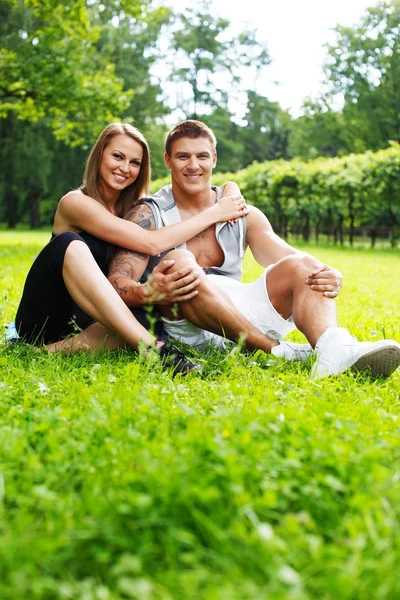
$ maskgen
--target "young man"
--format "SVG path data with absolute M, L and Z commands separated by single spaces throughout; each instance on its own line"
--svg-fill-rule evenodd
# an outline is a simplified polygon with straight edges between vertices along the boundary
M 337 270 L 319 263 L 316 259 L 293 248 L 275 234 L 267 218 L 256 207 L 250 207 L 250 213 L 235 223 L 217 224 L 188 241 L 185 249 L 181 247 L 164 255 L 151 257 L 125 250 L 118 251 L 111 266 L 109 280 L 127 304 L 133 306 L 150 303 L 161 305 L 167 331 L 172 336 L 198 347 L 211 343 L 222 345 L 227 339 L 236 341 L 243 337 L 247 347 L 260 349 L 291 360 L 306 360 L 314 350 L 317 358 L 312 370 L 312 377 L 317 378 L 340 373 L 351 367 L 357 370 L 369 368 L 374 374 L 389 376 L 400 365 L 400 344 L 389 340 L 371 343 L 354 341 L 347 330 L 337 327 L 335 298 L 341 286 L 341 276 Z M 211 175 L 216 162 L 216 140 L 211 130 L 200 121 L 185 121 L 170 131 L 166 139 L 165 163 L 171 172 L 171 186 L 167 186 L 135 208 L 129 218 L 145 228 L 154 229 L 193 216 L 216 202 L 221 196 L 220 190 L 211 187 Z M 243 255 L 248 244 L 257 262 L 267 269 L 254 284 L 241 284 Z M 296 327 L 305 335 L 310 344 L 295 344 L 283 341 L 283 337 Z M 179 316 L 171 307 L 173 296 L 184 288 L 186 300 L 179 303 Z M 142 287 L 136 283 L 141 279 L 149 283 Z

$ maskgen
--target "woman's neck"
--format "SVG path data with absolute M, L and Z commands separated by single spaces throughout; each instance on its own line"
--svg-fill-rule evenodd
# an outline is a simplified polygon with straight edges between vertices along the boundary
M 105 190 L 101 187 L 100 186 L 101 198 L 101 203 L 113 214 L 115 214 L 115 207 L 120 195 L 120 192 L 114 192 L 110 190 Z

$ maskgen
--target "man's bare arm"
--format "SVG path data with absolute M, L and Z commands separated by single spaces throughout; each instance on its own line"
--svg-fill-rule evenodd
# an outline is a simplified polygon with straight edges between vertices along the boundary
M 114 288 L 128 306 L 139 306 L 149 304 L 166 304 L 183 301 L 191 298 L 199 292 L 195 289 L 200 283 L 194 268 L 188 267 L 180 270 L 172 274 L 168 274 L 168 270 L 175 262 L 163 260 L 154 270 L 148 281 L 142 285 L 138 283 L 148 264 L 150 256 L 145 254 L 120 248 L 116 253 L 111 263 L 108 277 Z M 153 212 L 147 204 L 140 204 L 129 212 L 125 218 L 135 222 L 143 228 L 151 230 L 155 230 L 155 222 Z
M 267 217 L 259 210 L 252 206 L 247 217 L 247 241 L 256 261 L 263 266 L 266 267 L 289 255 L 301 252 L 287 243 L 275 233 Z M 338 270 L 315 259 L 315 266 L 313 270 L 306 279 L 305 283 L 315 290 L 325 294 L 325 296 L 333 298 L 337 296 L 342 285 L 342 275 Z
M 296 249 L 287 243 L 275 233 L 268 219 L 260 210 L 251 205 L 250 211 L 247 217 L 247 241 L 254 257 L 259 264 L 265 267 L 275 263 L 282 258 L 291 254 L 297 253 Z

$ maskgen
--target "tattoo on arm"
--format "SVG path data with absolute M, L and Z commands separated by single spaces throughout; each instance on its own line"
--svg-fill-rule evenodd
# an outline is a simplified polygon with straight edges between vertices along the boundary
M 154 217 L 153 212 L 150 207 L 146 204 L 139 204 L 127 213 L 124 218 L 131 221 L 136 223 L 145 229 L 151 230 L 155 230 L 155 221 Z
M 122 298 L 128 293 L 128 288 L 126 284 L 126 278 L 137 282 L 145 270 L 149 259 L 149 255 L 134 251 L 121 248 L 116 251 L 109 270 L 108 277 L 114 288 Z M 153 213 L 150 207 L 145 204 L 140 204 L 129 211 L 124 218 L 136 223 L 145 229 L 151 230 L 155 230 L 155 221 Z

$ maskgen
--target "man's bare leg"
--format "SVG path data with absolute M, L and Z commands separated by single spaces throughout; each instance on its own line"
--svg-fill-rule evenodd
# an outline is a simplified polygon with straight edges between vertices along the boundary
M 275 264 L 268 270 L 267 287 L 269 298 L 276 311 L 285 319 L 292 315 L 297 328 L 302 332 L 313 347 L 320 336 L 329 326 L 336 326 L 336 306 L 334 300 L 326 297 L 320 292 L 315 291 L 305 284 L 306 278 L 318 261 L 307 255 L 296 254 L 286 257 Z M 181 315 L 197 326 L 236 341 L 246 334 L 245 343 L 249 349 L 261 349 L 267 352 L 280 343 L 263 334 L 240 313 L 225 292 L 219 288 L 212 289 L 205 274 L 201 272 L 199 276 L 202 280 L 197 296 L 179 305 Z M 176 261 L 172 269 L 180 268 L 195 261 L 193 254 L 183 250 L 176 250 L 168 254 L 167 258 Z
M 334 300 L 326 297 L 320 292 L 315 291 L 305 284 L 306 278 L 318 261 L 311 256 L 295 254 L 285 257 L 270 267 L 266 276 L 267 289 L 269 298 L 276 311 L 285 319 L 292 317 L 297 329 L 303 333 L 313 348 L 317 341 L 328 328 L 337 326 L 336 305 Z
M 270 267 L 266 275 L 266 284 L 269 298 L 276 311 L 285 319 L 292 315 L 297 328 L 304 333 L 311 346 L 315 347 L 317 359 L 313 366 L 311 374 L 314 379 L 339 374 L 350 368 L 357 370 L 369 369 L 373 374 L 385 377 L 389 376 L 400 364 L 400 344 L 392 340 L 383 340 L 376 342 L 359 342 L 351 337 L 350 333 L 337 325 L 335 301 L 312 289 L 304 282 L 318 261 L 307 255 L 296 254 L 286 257 Z M 287 343 L 275 342 L 262 334 L 242 316 L 225 293 L 221 289 L 211 290 L 206 274 L 200 274 L 201 283 L 198 296 L 180 304 L 180 312 L 187 319 L 199 327 L 217 333 L 235 341 L 240 338 L 242 333 L 246 334 L 246 346 L 250 348 L 258 348 L 292 360 L 297 358 L 286 351 L 285 346 L 291 346 Z M 190 252 L 179 250 L 171 253 L 168 257 L 175 260 L 175 267 L 181 268 L 187 264 L 193 264 L 194 257 Z M 302 350 L 293 352 L 301 360 L 307 360 L 307 346 Z M 298 356 L 304 352 L 305 357 Z
M 272 347 L 278 345 L 277 341 L 271 339 L 261 332 L 240 313 L 225 292 L 219 288 L 212 288 L 209 284 L 206 274 L 199 268 L 198 278 L 202 281 L 198 288 L 199 294 L 191 299 L 179 304 L 181 317 L 188 320 L 201 329 L 205 329 L 234 341 L 244 338 L 246 347 L 253 350 L 260 349 L 266 352 L 270 352 Z M 173 271 L 195 263 L 194 255 L 186 250 L 173 250 L 164 258 L 174 260 Z M 173 318 L 173 314 L 167 306 L 161 306 L 160 310 L 165 317 Z

